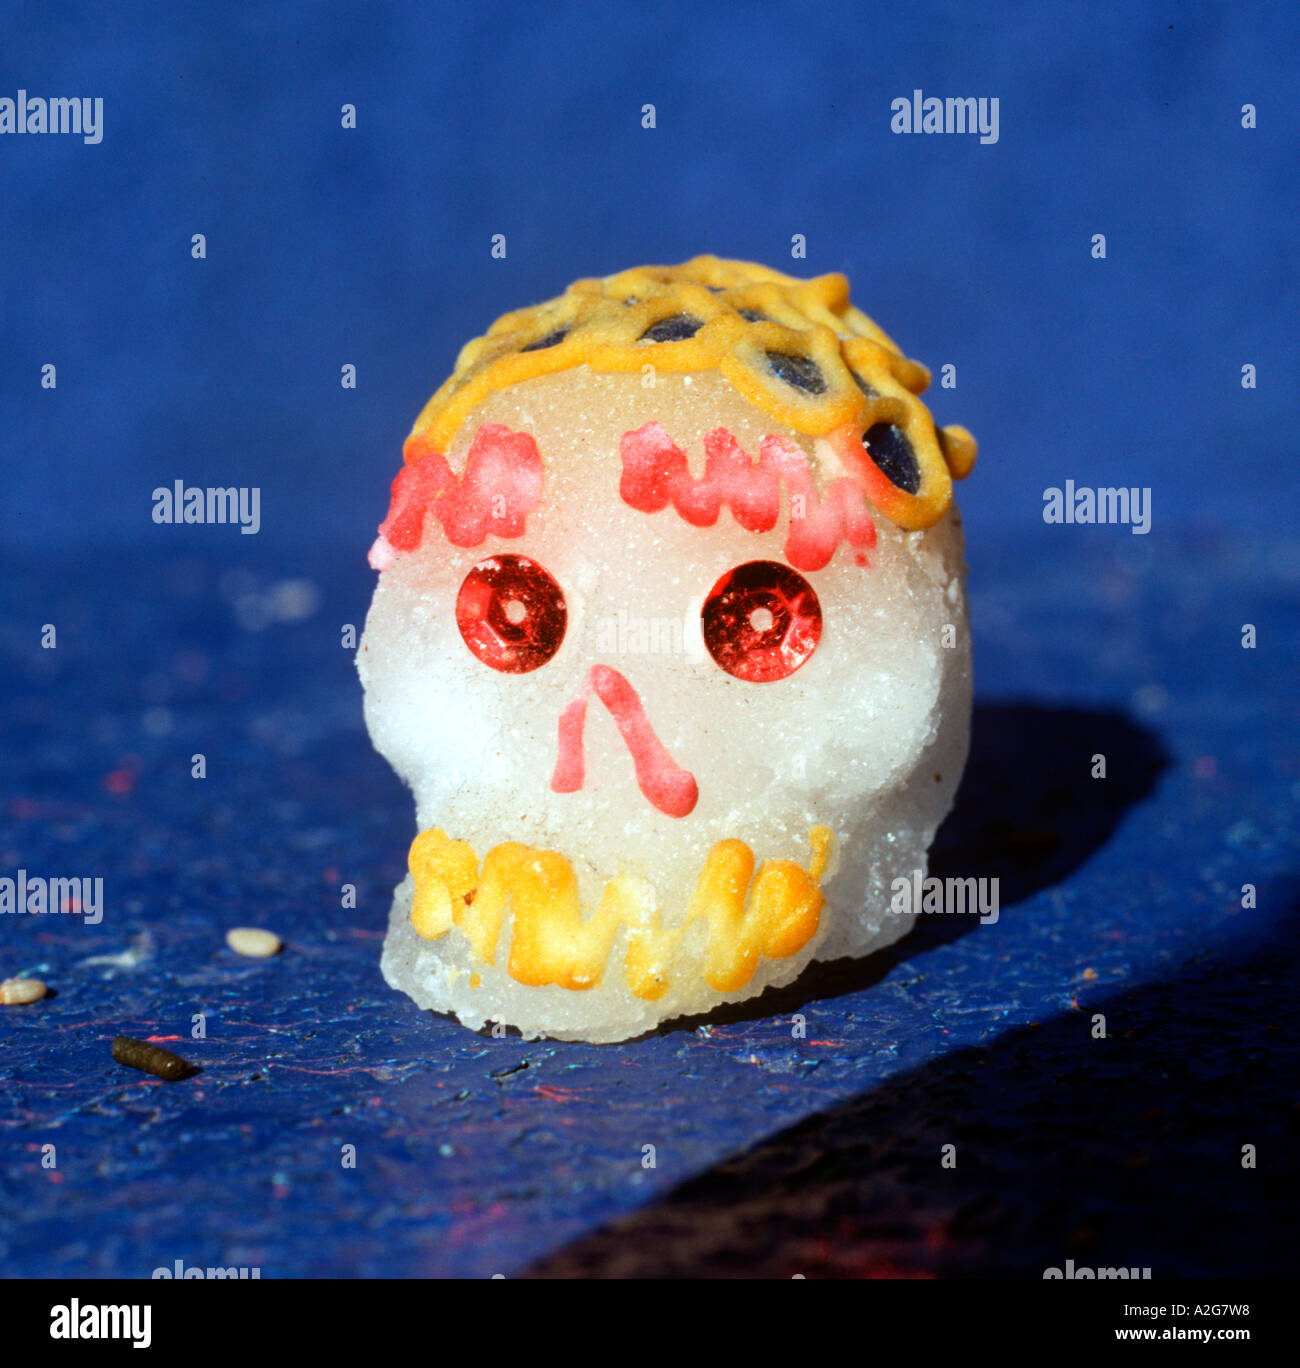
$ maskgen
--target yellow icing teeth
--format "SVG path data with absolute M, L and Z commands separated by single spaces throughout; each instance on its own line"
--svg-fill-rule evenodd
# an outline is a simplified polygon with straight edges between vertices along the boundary
M 510 841 L 491 848 L 480 865 L 472 847 L 435 828 L 421 833 L 412 844 L 408 861 L 415 885 L 410 917 L 413 930 L 426 941 L 438 940 L 455 925 L 467 936 L 475 963 L 495 965 L 503 918 L 509 909 L 513 925 L 506 970 L 517 982 L 534 986 L 550 984 L 581 992 L 599 985 L 617 932 L 626 928 L 624 978 L 633 996 L 652 1001 L 665 995 L 673 950 L 687 928 L 700 919 L 708 925 L 702 977 L 717 992 L 737 991 L 750 981 L 761 958 L 789 958 L 805 946 L 818 929 L 823 899 L 819 884 L 826 868 L 831 839 L 830 829 L 819 825 L 810 832 L 811 857 L 807 871 L 791 859 L 766 860 L 754 874 L 754 855 L 743 841 L 728 838 L 715 845 L 705 861 L 684 921 L 676 927 L 661 926 L 651 885 L 631 874 L 619 874 L 606 883 L 599 907 L 590 918 L 583 918 L 575 873 L 569 860 L 557 853 Z
M 648 366 L 667 373 L 719 370 L 738 391 L 773 420 L 811 438 L 828 438 L 848 468 L 870 467 L 862 482 L 881 511 L 906 528 L 923 528 L 939 520 L 951 502 L 952 480 L 966 477 L 975 461 L 976 445 L 969 432 L 957 425 L 938 430 L 918 395 L 929 385 L 929 370 L 908 358 L 872 320 L 849 303 L 849 281 L 838 272 L 803 281 L 752 263 L 702 256 L 675 267 L 638 267 L 606 278 L 578 280 L 558 299 L 505 315 L 461 350 L 454 373 L 432 397 L 417 420 L 404 451 L 409 465 L 431 450 L 446 454 L 469 413 L 490 394 L 525 380 L 585 365 L 597 373 L 639 372 Z

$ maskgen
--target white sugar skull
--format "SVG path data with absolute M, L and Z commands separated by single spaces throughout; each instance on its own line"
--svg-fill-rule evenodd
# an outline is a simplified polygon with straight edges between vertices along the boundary
M 701 258 L 680 268 L 647 268 L 573 286 L 559 301 L 507 317 L 462 353 L 456 373 L 417 422 L 372 561 L 381 572 L 358 657 L 372 739 L 415 792 L 419 832 L 394 901 L 382 965 L 389 984 L 471 1026 L 502 1020 L 528 1034 L 613 1041 L 791 980 L 812 960 L 863 954 L 900 936 L 911 920 L 890 913 L 891 882 L 925 866 L 927 847 L 953 796 L 967 752 L 971 686 L 960 520 L 950 502 L 950 475 L 969 471 L 974 445 L 961 428 L 938 434 L 915 394 L 926 375 L 848 303 L 842 276 L 801 282 L 749 265 Z

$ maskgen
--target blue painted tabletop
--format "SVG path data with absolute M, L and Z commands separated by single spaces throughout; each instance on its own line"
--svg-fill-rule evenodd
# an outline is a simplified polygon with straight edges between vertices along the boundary
M 373 581 L 361 559 L 264 557 L 245 551 L 10 558 L 0 576 L 1 874 L 103 877 L 103 918 L 0 916 L 0 971 L 43 978 L 52 994 L 33 1006 L 0 1008 L 0 1274 L 145 1276 L 174 1264 L 258 1267 L 262 1275 L 1040 1274 L 1067 1259 L 1181 1274 L 1293 1273 L 1296 1191 L 1297 661 L 1300 540 L 1203 521 L 1139 538 L 1120 526 L 987 531 L 968 519 L 977 674 L 973 753 L 957 807 L 936 842 L 935 871 L 1000 877 L 1002 912 L 995 926 L 930 917 L 885 955 L 815 967 L 791 989 L 618 1046 L 494 1039 L 419 1010 L 380 979 L 379 946 L 415 819 L 409 797 L 369 744 L 343 624 L 361 625 Z M 201 1071 L 171 1084 L 114 1064 L 109 1044 L 118 1033 L 169 1042 Z M 287 944 L 271 961 L 240 960 L 223 943 L 234 925 L 271 927 Z

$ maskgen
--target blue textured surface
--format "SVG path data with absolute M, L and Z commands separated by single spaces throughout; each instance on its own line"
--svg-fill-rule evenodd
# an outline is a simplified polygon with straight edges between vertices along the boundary
M 387 990 L 377 970 L 381 933 L 413 823 L 409 799 L 369 746 L 339 625 L 362 616 L 369 575 L 318 569 L 319 608 L 302 621 L 251 631 L 247 599 L 265 592 L 265 566 L 235 574 L 199 560 L 61 566 L 8 565 L 3 576 L 6 778 L 0 868 L 105 875 L 105 919 L 96 927 L 12 917 L 0 924 L 5 969 L 45 976 L 58 996 L 3 1015 L 3 1272 L 143 1275 L 171 1263 L 261 1266 L 265 1275 L 516 1273 L 544 1254 L 585 1271 L 1037 1271 L 1068 1256 L 1176 1272 L 1277 1272 L 1294 1264 L 1295 897 L 1297 540 L 1273 540 L 1248 550 L 1225 530 L 1147 541 L 1118 530 L 1036 531 L 997 551 L 975 541 L 973 601 L 981 698 L 969 784 L 939 843 L 939 867 L 1002 877 L 1004 910 L 996 927 L 926 922 L 885 957 L 838 964 L 703 1029 L 679 1026 L 627 1045 L 601 1047 L 478 1037 Z M 116 1032 L 173 1038 L 203 1073 L 169 1085 L 115 1066 L 107 1047 Z M 690 1200 L 650 1206 L 654 1237 L 562 1247 L 750 1148 L 755 1171 L 725 1169 Z M 274 961 L 239 961 L 222 944 L 227 926 L 270 925 L 289 945 Z M 144 954 L 133 968 L 84 963 L 135 946 Z M 39 619 L 61 623 L 56 652 L 34 645 Z M 942 1143 L 960 1146 L 956 1176 L 937 1166 Z M 1108 1014 L 1109 1041 L 1088 1038 L 1094 1009 Z M 1244 620 L 1260 624 L 1261 648 L 1241 650 Z M 1259 1170 L 1240 1169 L 1239 1145 L 1259 1146 Z M 208 1014 L 207 1040 L 188 1040 L 192 1013 Z M 1259 885 L 1258 910 L 1240 909 L 1244 882 Z M 1088 778 L 1093 753 L 1108 755 L 1108 779 Z M 208 779 L 190 778 L 190 754 L 208 755 Z M 342 910 L 338 887 L 357 884 L 359 908 Z M 58 1169 L 42 1170 L 39 1146 L 57 1145 Z M 793 1012 L 807 1015 L 807 1040 L 791 1038 Z

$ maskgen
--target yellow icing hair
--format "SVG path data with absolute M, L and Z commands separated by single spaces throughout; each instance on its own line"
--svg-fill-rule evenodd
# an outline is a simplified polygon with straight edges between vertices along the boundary
M 489 394 L 527 379 L 585 365 L 600 373 L 640 371 L 646 364 L 667 372 L 719 370 L 742 395 L 773 419 L 806 436 L 827 439 L 847 466 L 861 459 L 864 435 L 883 424 L 904 434 L 917 466 L 904 489 L 871 463 L 866 473 L 873 502 L 902 527 L 921 528 L 937 522 L 951 502 L 951 480 L 967 476 L 977 455 L 973 437 L 960 425 L 938 429 L 918 396 L 929 385 L 929 370 L 907 357 L 873 321 L 849 303 L 849 280 L 837 272 L 802 281 L 756 264 L 701 256 L 679 266 L 634 268 L 606 278 L 577 280 L 558 299 L 507 314 L 462 348 L 454 371 L 421 412 L 405 449 L 408 463 L 433 450 L 445 454 L 469 413 Z
M 452 374 L 421 411 L 406 447 L 406 461 L 415 461 L 431 450 L 446 452 L 472 409 L 490 394 L 521 381 L 585 365 L 598 372 L 639 371 L 648 364 L 662 371 L 720 371 L 747 399 L 770 417 L 812 438 L 826 438 L 847 465 L 861 455 L 863 435 L 882 423 L 905 434 L 917 466 L 914 491 L 899 487 L 873 465 L 867 471 L 873 502 L 904 528 L 928 527 L 944 515 L 952 498 L 952 480 L 968 476 L 977 454 L 974 439 L 962 426 L 938 429 L 918 397 L 932 379 L 924 365 L 908 359 L 871 319 L 848 302 L 848 279 L 839 273 L 800 280 L 754 263 L 701 255 L 682 265 L 636 267 L 602 279 L 576 280 L 559 298 L 499 317 L 483 337 L 464 343 Z

